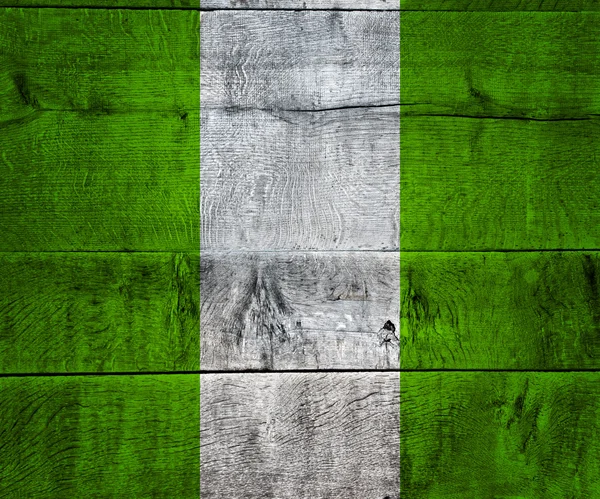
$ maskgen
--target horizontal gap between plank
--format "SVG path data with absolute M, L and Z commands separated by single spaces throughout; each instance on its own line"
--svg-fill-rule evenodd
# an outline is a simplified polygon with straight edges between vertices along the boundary
M 600 248 L 585 248 L 581 249 L 561 248 L 557 248 L 553 249 L 493 249 L 471 250 L 399 250 L 400 255 L 410 253 L 426 253 L 447 254 L 462 253 L 466 254 L 473 253 L 566 253 L 589 252 L 599 252 Z
M 234 370 L 210 370 L 176 371 L 110 372 L 94 372 L 18 373 L 1 373 L 0 378 L 50 377 L 130 376 L 160 376 L 183 375 L 230 375 L 253 374 L 296 374 L 351 373 L 388 373 L 392 374 L 413 373 L 600 373 L 600 369 L 594 368 L 566 369 L 474 369 L 462 368 L 454 369 L 450 368 L 446 369 L 402 369 L 310 369 L 266 370 L 256 369 Z
M 201 105 L 200 111 L 225 111 L 230 113 L 249 112 L 255 111 L 264 112 L 272 114 L 279 113 L 322 113 L 349 110 L 374 109 L 379 108 L 397 108 L 405 106 L 413 106 L 414 104 L 389 103 L 391 104 L 377 104 L 355 105 L 326 108 L 306 109 L 287 109 L 274 107 L 272 108 L 248 107 L 238 106 L 221 106 Z
M 73 6 L 57 5 L 46 5 L 29 5 L 25 6 L 19 5 L 2 5 L 0 9 L 16 8 L 21 9 L 40 9 L 85 10 L 123 10 L 170 11 L 204 12 L 251 11 L 278 12 L 276 11 L 297 12 L 326 12 L 330 11 L 337 12 L 373 12 L 377 13 L 394 12 L 399 12 L 401 9 L 355 9 L 329 8 L 308 8 L 304 9 L 290 8 L 267 9 L 265 8 L 213 8 L 191 7 L 170 7 L 166 6 L 162 7 L 142 6 L 108 6 L 86 5 Z
M 467 373 L 542 373 L 577 373 L 596 372 L 600 373 L 600 368 L 561 369 L 483 369 L 455 368 L 441 369 L 438 368 L 434 369 L 404 369 L 400 368 L 399 373 L 458 373 L 462 372 Z
M 182 253 L 193 254 L 199 254 L 199 250 L 179 250 L 175 249 L 173 250 L 43 250 L 21 251 L 0 251 L 0 255 L 21 254 L 25 255 L 30 254 L 91 254 L 95 253 L 118 254 L 178 254 Z
M 271 370 L 249 369 L 236 371 L 228 370 L 204 370 L 182 371 L 164 371 L 122 372 L 71 372 L 39 373 L 0 373 L 0 378 L 48 377 L 59 377 L 112 376 L 143 376 L 184 375 L 227 374 L 237 375 L 238 374 L 280 374 L 289 373 L 294 374 L 343 373 L 369 373 L 374 372 L 387 373 L 399 373 L 399 370 L 389 369 L 311 369 L 301 370 L 297 369 L 287 370 Z
M 505 120 L 522 121 L 545 122 L 564 122 L 587 121 L 592 120 L 594 115 L 591 115 L 587 117 L 579 117 L 545 118 L 539 118 L 519 116 L 504 116 L 482 115 L 443 114 L 438 113 L 432 114 L 415 113 L 413 114 L 401 116 L 403 119 L 416 117 L 425 118 L 431 117 L 454 118 L 463 119 L 486 120 Z

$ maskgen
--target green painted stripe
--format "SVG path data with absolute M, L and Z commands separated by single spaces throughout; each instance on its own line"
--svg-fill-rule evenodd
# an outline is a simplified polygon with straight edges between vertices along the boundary
M 400 0 L 400 6 L 402 10 L 426 11 L 487 11 L 491 12 L 506 11 L 526 11 L 559 12 L 600 11 L 600 0 Z
M 600 373 L 401 373 L 401 490 L 403 499 L 513 498 L 541 499 L 565 497 L 588 498 L 600 496 L 600 446 L 598 442 L 600 406 Z
M 167 376 L 118 376 L 66 378 L 0 378 L 0 494 L 4 497 L 32 497 L 56 498 L 77 497 L 96 498 L 139 497 L 197 499 L 199 494 L 199 384 L 197 375 Z

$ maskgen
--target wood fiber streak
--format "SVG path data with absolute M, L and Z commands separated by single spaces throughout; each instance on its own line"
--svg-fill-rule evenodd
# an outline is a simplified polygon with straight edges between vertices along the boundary
M 402 316 L 401 325 L 401 366 L 405 369 L 591 369 L 600 367 L 600 254 L 596 253 L 403 253 L 401 263 Z
M 203 110 L 201 159 L 202 177 L 201 200 L 202 250 L 248 249 L 253 250 L 357 250 L 397 250 L 399 243 L 399 110 L 397 106 L 372 109 L 366 108 L 319 112 L 287 112 Z
M 161 498 L 199 498 L 199 383 L 198 376 L 140 376 L 0 378 L 0 498 L 69 498 L 73 497 L 100 498 L 146 497 Z
M 0 7 L 38 7 L 45 8 L 49 7 L 66 8 L 115 8 L 136 9 L 140 8 L 149 9 L 199 9 L 200 0 L 0 0 Z M 203 5 L 205 0 L 201 0 Z
M 597 497 L 600 493 L 600 448 L 598 441 L 600 430 L 600 373 L 401 373 L 401 487 L 403 499 L 445 498 L 450 499 L 502 497 L 536 499 Z
M 342 499 L 369 498 L 380 499 L 386 497 L 398 499 L 400 474 L 399 378 L 398 373 L 333 373 L 329 374 L 241 374 L 201 375 L 201 494 L 204 499 L 227 497 L 250 499 L 284 499 L 336 497 Z
M 593 249 L 600 248 L 600 180 L 597 173 L 600 150 L 600 120 L 539 122 L 518 120 L 474 119 L 453 117 L 406 117 L 402 116 L 402 250 L 458 250 Z
M 0 373 L 109 372 L 162 371 L 199 370 L 199 254 L 135 253 L 5 253 L 0 256 Z
M 264 12 L 215 11 L 202 14 L 201 45 L 202 107 L 220 107 L 301 110 L 393 104 L 399 103 L 399 12 Z
M 554 119 L 581 117 L 600 114 L 600 60 L 597 56 L 600 47 L 597 32 L 600 14 L 595 12 L 579 13 L 552 13 L 404 12 L 402 16 L 402 103 L 407 105 L 407 113 Z
M 225 9 L 229 8 L 242 9 L 296 9 L 300 10 L 321 9 L 354 10 L 352 9 L 381 10 L 399 10 L 399 0 L 201 0 L 201 7 L 204 9 Z
M 426 11 L 487 11 L 491 12 L 506 11 L 528 11 L 557 12 L 568 11 L 572 12 L 587 11 L 600 11 L 600 0 L 400 0 L 400 6 L 402 10 Z M 203 4 L 207 0 L 202 0 Z
M 179 11 L 134 11 L 50 9 L 0 9 L 0 128 L 16 120 L 34 119 L 49 110 L 74 110 L 97 114 L 107 114 L 137 111 L 148 112 L 185 113 L 199 108 L 199 13 Z
M 232 254 L 203 252 L 201 259 L 201 368 L 208 370 L 247 369 L 370 369 L 399 367 L 398 331 L 399 323 L 399 253 L 296 253 Z
M 0 125 L 0 163 L 3 173 L 0 179 L 0 251 L 154 250 L 165 251 L 199 251 L 199 120 L 198 111 L 183 114 L 172 112 L 127 113 L 118 115 L 71 112 L 40 112 Z

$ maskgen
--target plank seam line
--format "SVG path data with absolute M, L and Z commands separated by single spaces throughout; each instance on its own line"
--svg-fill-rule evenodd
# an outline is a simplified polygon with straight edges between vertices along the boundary
M 600 248 L 583 248 L 579 249 L 567 248 L 539 249 L 531 249 L 527 248 L 525 249 L 479 249 L 471 250 L 473 249 L 459 250 L 430 250 L 426 249 L 422 250 L 416 249 L 405 250 L 403 249 L 398 251 L 401 253 L 421 253 L 444 254 L 458 254 L 462 253 L 466 254 L 475 253 L 566 253 L 599 252 Z
M 247 112 L 256 111 L 269 113 L 273 114 L 281 112 L 290 113 L 321 113 L 338 111 L 367 109 L 388 108 L 397 108 L 405 106 L 415 106 L 420 104 L 410 104 L 391 103 L 387 104 L 374 104 L 345 106 L 328 108 L 302 109 L 268 108 L 253 107 L 231 106 L 201 106 L 201 111 L 216 111 L 223 110 L 229 113 Z M 410 115 L 414 117 L 418 115 Z
M 500 368 L 496 369 L 472 368 L 450 368 L 444 369 L 440 368 L 426 369 L 406 369 L 402 368 L 398 370 L 401 373 L 446 373 L 450 372 L 463 373 L 532 373 L 584 373 L 588 372 L 592 373 L 596 372 L 600 372 L 600 368 L 594 368 L 552 369 L 512 369 L 508 368 L 504 369 Z
M 524 121 L 547 122 L 578 121 L 589 121 L 595 118 L 589 117 L 579 117 L 547 118 L 539 118 L 519 116 L 504 116 L 482 115 L 479 116 L 475 115 L 449 114 L 430 114 L 414 113 L 416 114 L 405 115 L 406 118 L 415 117 L 442 117 L 453 118 L 470 119 L 493 120 L 511 120 Z
M 310 249 L 272 250 L 220 250 L 203 250 L 202 253 L 206 255 L 244 255 L 267 254 L 305 254 L 312 253 L 316 254 L 359 253 L 400 253 L 400 249 L 378 250 L 363 250 L 359 249 L 341 250 L 314 250 Z M 198 250 L 180 249 L 175 249 L 171 250 L 88 250 L 56 250 L 58 251 L 46 250 L 14 251 L 0 250 L 0 255 L 8 255 L 13 254 L 17 255 L 40 254 L 86 254 L 90 253 L 115 254 L 177 254 L 181 253 L 198 254 Z
M 121 372 L 63 372 L 41 373 L 0 373 L 0 378 L 43 377 L 60 377 L 93 376 L 152 376 L 175 375 L 193 375 L 216 374 L 280 374 L 289 373 L 294 374 L 343 373 L 399 373 L 400 371 L 396 369 L 315 369 L 297 370 L 272 370 L 249 369 L 245 370 L 201 370 L 179 371 L 163 371 Z
M 76 10 L 131 10 L 154 11 L 175 11 L 198 12 L 209 12 L 248 11 L 271 12 L 283 11 L 286 12 L 371 12 L 375 13 L 400 12 L 400 9 L 366 9 L 318 8 L 297 9 L 291 8 L 268 9 L 264 8 L 213 8 L 191 7 L 162 7 L 140 6 L 105 6 L 83 5 L 78 6 L 48 5 L 37 6 L 33 5 L 22 6 L 18 5 L 2 5 L 0 9 L 36 9 L 40 10 L 47 9 Z

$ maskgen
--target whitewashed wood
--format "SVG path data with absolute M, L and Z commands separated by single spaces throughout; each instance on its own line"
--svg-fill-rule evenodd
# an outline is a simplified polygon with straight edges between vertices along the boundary
M 396 250 L 399 246 L 399 106 L 352 109 L 323 112 L 287 112 L 204 110 L 201 119 L 202 135 L 201 158 L 201 245 L 203 251 L 241 249 L 262 250 Z
M 276 369 L 370 369 L 399 367 L 398 329 L 399 325 L 399 254 L 367 252 L 319 253 L 262 253 L 246 254 L 206 253 L 201 254 L 200 286 L 201 306 L 201 369 L 208 370 Z
M 230 8 L 239 9 L 330 9 L 351 10 L 356 9 L 379 10 L 400 10 L 399 0 L 200 0 L 201 9 L 226 9 Z
M 354 499 L 360 498 L 397 499 L 400 491 L 399 420 L 399 373 L 354 373 L 298 374 L 201 374 L 201 498 L 274 499 L 323 498 Z
M 203 107 L 229 107 L 308 110 L 337 107 L 394 104 L 399 103 L 399 12 L 372 12 L 308 11 L 304 12 L 268 11 L 216 11 L 201 13 L 201 103 Z

